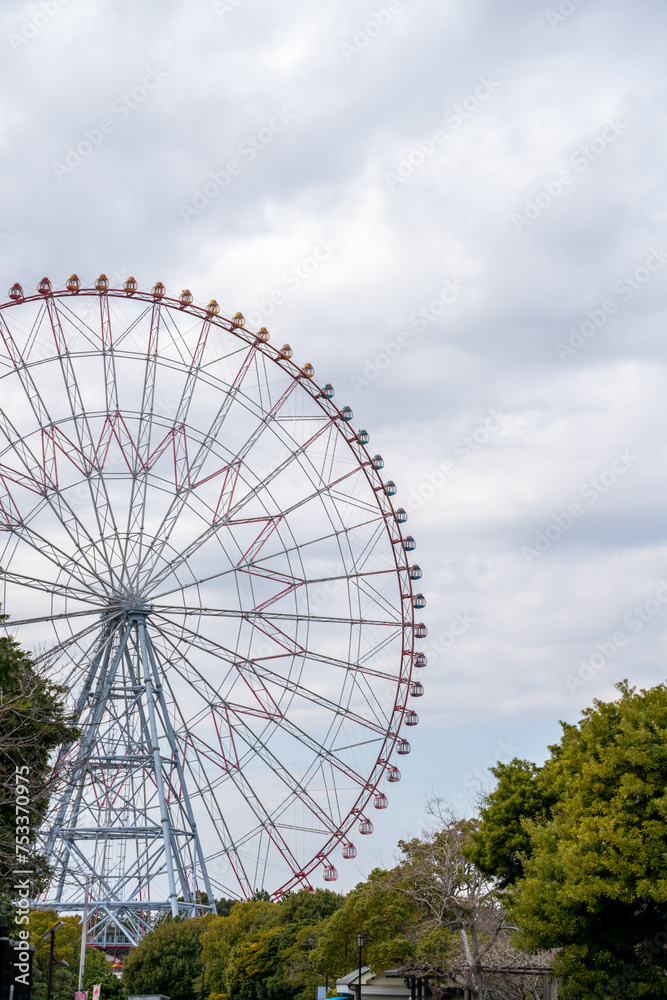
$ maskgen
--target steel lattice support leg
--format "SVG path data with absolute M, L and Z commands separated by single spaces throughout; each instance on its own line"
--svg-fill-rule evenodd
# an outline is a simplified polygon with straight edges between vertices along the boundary
M 175 918 L 180 912 L 191 917 L 212 909 L 213 894 L 187 790 L 176 740 L 161 684 L 158 660 L 151 640 L 147 608 L 129 608 L 105 626 L 92 659 L 86 687 L 79 701 L 79 724 L 84 734 L 78 748 L 66 747 L 59 767 L 69 777 L 45 824 L 47 842 L 58 880 L 37 905 L 77 911 L 84 908 L 83 887 L 90 878 L 92 913 L 87 942 L 102 946 L 136 943 L 151 925 L 150 912 L 168 909 Z M 208 906 L 197 902 L 198 877 L 209 899 Z

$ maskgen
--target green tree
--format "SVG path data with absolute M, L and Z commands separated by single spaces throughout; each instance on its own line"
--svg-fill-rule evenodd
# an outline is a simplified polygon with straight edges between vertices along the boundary
M 197 919 L 168 919 L 147 935 L 129 953 L 124 961 L 122 982 L 129 993 L 140 994 L 162 993 L 174 1000 L 195 1000 L 194 980 L 201 975 L 202 954 L 201 937 L 209 920 L 221 919 L 211 916 Z
M 0 640 L 0 935 L 13 936 L 17 930 L 14 920 L 16 870 L 25 869 L 35 873 L 31 878 L 33 896 L 44 884 L 49 872 L 47 861 L 33 850 L 36 830 L 44 816 L 54 784 L 54 778 L 49 776 L 50 755 L 61 743 L 79 738 L 79 734 L 65 708 L 63 700 L 65 689 L 52 684 L 37 670 L 29 657 L 11 636 L 3 636 Z M 7 621 L 6 616 L 0 615 L 0 622 Z
M 237 899 L 223 897 L 215 901 L 215 905 L 218 916 L 228 916 L 233 906 L 240 901 Z
M 560 743 L 550 748 L 551 755 L 542 768 L 532 768 L 520 792 L 527 804 L 525 818 L 511 801 L 512 782 L 490 795 L 483 816 L 488 835 L 477 842 L 489 864 L 496 863 L 499 877 L 511 882 L 512 911 L 521 928 L 523 941 L 528 948 L 560 948 L 557 970 L 568 978 L 570 995 L 617 995 L 630 998 L 663 996 L 667 985 L 667 814 L 667 686 L 638 691 L 622 683 L 618 700 L 606 703 L 596 700 L 577 725 L 564 724 Z M 504 843 L 497 830 L 504 817 L 508 827 Z M 512 844 L 516 849 L 519 865 L 511 869 Z
M 278 909 L 275 903 L 259 900 L 251 900 L 235 904 L 227 917 L 214 917 L 208 925 L 202 939 L 202 960 L 206 967 L 206 979 L 212 991 L 235 996 L 235 1000 L 258 997 L 257 987 L 266 971 L 263 966 L 265 949 L 262 934 L 277 923 Z
M 419 838 L 398 842 L 402 856 L 397 866 L 389 871 L 376 873 L 375 895 L 392 904 L 396 916 L 400 915 L 399 900 L 403 905 L 402 921 L 395 924 L 394 936 L 388 935 L 385 945 L 391 941 L 397 964 L 405 970 L 434 974 L 441 977 L 462 978 L 466 989 L 477 996 L 485 989 L 484 970 L 491 966 L 524 965 L 526 956 L 515 947 L 502 892 L 495 879 L 483 873 L 468 856 L 472 837 L 479 825 L 479 820 L 459 818 L 436 798 L 428 804 L 433 826 Z M 370 898 L 369 913 L 378 910 L 377 900 Z M 544 966 L 544 956 L 539 956 L 539 965 Z
M 52 983 L 52 996 L 57 1000 L 63 997 L 70 998 L 75 987 L 74 972 L 78 973 L 81 931 L 81 920 L 75 916 L 60 916 L 54 911 L 34 911 L 30 913 L 27 928 L 30 934 L 30 942 L 35 948 L 33 963 L 33 988 L 32 995 L 35 1000 L 44 1000 L 46 992 L 50 947 L 50 938 L 43 940 L 41 936 L 60 920 L 65 925 L 54 934 L 54 961 Z M 67 968 L 62 968 L 58 963 L 67 962 Z
M 29 916 L 30 943 L 35 947 L 33 970 L 33 1000 L 44 1000 L 46 994 L 50 945 L 50 939 L 43 940 L 42 935 L 60 919 L 65 925 L 54 934 L 54 962 L 52 984 L 52 997 L 56 1000 L 71 1000 L 78 983 L 81 936 L 81 919 L 76 916 L 60 916 L 54 911 L 32 911 Z M 112 973 L 111 964 L 102 951 L 88 947 L 86 951 L 83 982 L 83 988 L 91 997 L 93 984 L 101 983 L 101 1000 L 123 1000 L 126 995 L 121 983 Z M 58 963 L 67 962 L 67 967 L 63 967 Z
M 317 965 L 317 946 L 320 936 L 328 921 L 342 906 L 345 900 L 338 894 L 324 888 L 313 891 L 304 890 L 292 893 L 279 903 L 279 922 L 273 934 L 274 946 L 277 951 L 278 963 L 272 975 L 266 978 L 265 983 L 270 996 L 280 1000 L 311 1000 L 316 994 L 316 987 L 325 983 L 322 971 Z
M 536 780 L 540 769 L 535 764 L 514 758 L 509 764 L 500 762 L 490 769 L 497 780 L 497 786 L 487 797 L 480 811 L 481 823 L 471 831 L 470 845 L 465 849 L 465 855 L 484 873 L 496 878 L 501 888 L 514 883 L 523 873 L 524 860 L 531 855 L 531 838 L 526 826 L 526 820 L 544 821 L 549 818 L 554 796 L 541 781 Z
M 320 889 L 313 891 L 294 892 L 278 903 L 258 898 L 234 905 L 227 916 L 215 918 L 210 922 L 203 938 L 202 960 L 206 965 L 206 982 L 214 993 L 227 995 L 237 1000 L 255 1000 L 259 997 L 267 997 L 273 1000 L 294 1000 L 299 997 L 312 998 L 315 986 L 323 983 L 323 979 L 310 958 L 314 955 L 321 926 L 343 903 L 342 897 L 327 890 Z
M 127 994 L 121 982 L 113 973 L 111 967 L 112 963 L 108 959 L 103 951 L 94 948 L 88 947 L 86 951 L 82 989 L 88 993 L 88 998 L 92 997 L 93 986 L 97 984 L 101 986 L 100 996 L 101 1000 L 124 1000 Z M 78 965 L 76 971 L 76 982 L 73 981 L 72 986 L 78 985 Z

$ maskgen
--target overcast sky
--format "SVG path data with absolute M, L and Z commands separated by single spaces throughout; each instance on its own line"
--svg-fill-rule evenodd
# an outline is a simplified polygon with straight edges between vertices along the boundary
M 17 281 L 30 290 L 44 274 L 60 287 L 73 270 L 88 284 L 103 270 L 116 284 L 131 273 L 144 289 L 161 279 L 173 294 L 188 286 L 199 303 L 217 298 L 226 316 L 240 310 L 337 388 L 336 401 L 349 404 L 397 483 L 424 574 L 429 663 L 411 757 L 401 759 L 402 778 L 353 875 L 391 857 L 397 839 L 419 831 L 425 798 L 437 791 L 468 811 L 490 762 L 516 755 L 541 761 L 559 732 L 558 719 L 574 722 L 594 698 L 610 698 L 619 679 L 647 686 L 664 680 L 667 637 L 665 292 L 667 277 L 665 133 L 667 7 L 662 0 L 342 0 L 335 4 L 260 0 L 52 0 L 19 5 L 8 1 L 1 12 L 2 77 L 1 289 Z

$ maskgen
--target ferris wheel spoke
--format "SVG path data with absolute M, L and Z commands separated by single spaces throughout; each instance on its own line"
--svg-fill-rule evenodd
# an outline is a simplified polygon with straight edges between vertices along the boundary
M 227 772 L 231 781 L 246 800 L 259 824 L 271 821 L 271 817 L 264 807 L 259 796 L 255 792 L 247 778 L 240 768 L 234 773 L 233 769 Z M 232 867 L 242 889 L 250 889 L 249 896 L 253 891 L 242 861 L 240 850 L 243 845 L 243 837 L 235 844 L 230 833 L 230 841 L 226 845 L 220 836 L 226 855 L 233 851 L 244 878 L 241 879 L 233 863 Z M 278 843 L 279 849 L 292 868 L 293 874 L 297 874 L 299 867 L 288 846 L 278 834 L 275 838 Z M 217 814 L 211 816 L 216 826 L 223 819 L 224 815 L 218 804 L 215 791 L 206 777 L 206 779 L 211 795 L 217 806 Z M 167 678 L 165 678 L 177 711 L 182 720 L 184 731 L 188 732 L 189 728 L 182 715 L 180 705 Z M 206 768 L 202 767 L 202 772 L 206 776 Z
M 174 425 L 186 424 L 193 396 L 203 361 L 213 318 L 213 314 L 207 314 L 201 326 L 194 349 L 190 357 L 185 382 L 177 407 Z
M 0 427 L 12 451 L 19 459 L 26 472 L 15 470 L 3 464 L 0 477 L 0 510 L 4 515 L 8 530 L 27 531 L 29 521 L 36 517 L 44 505 L 48 505 L 58 519 L 79 552 L 81 559 L 99 580 L 85 550 L 87 545 L 91 546 L 99 553 L 91 535 L 59 488 L 57 478 L 55 433 L 49 432 L 42 431 L 42 441 L 43 457 L 40 461 L 21 437 L 4 410 L 0 409 Z M 28 516 L 22 515 L 19 504 L 14 500 L 8 485 L 8 481 L 41 497 L 41 501 Z M 53 446 L 51 456 L 46 442 L 52 442 Z M 44 539 L 44 544 L 48 549 L 52 547 Z
M 178 567 L 189 560 L 202 547 L 218 534 L 223 525 L 233 527 L 235 523 L 247 523 L 245 522 L 237 522 L 236 517 L 246 502 L 247 497 L 233 510 L 228 512 L 224 521 L 220 520 L 209 527 L 185 549 L 180 557 L 159 573 L 151 577 L 146 574 L 144 585 L 153 590 L 169 576 Z M 306 504 L 328 492 L 332 486 L 344 481 L 359 472 L 359 466 L 338 478 L 335 483 L 329 483 L 311 493 L 305 498 L 289 507 L 281 516 L 281 520 L 298 510 Z M 287 548 L 277 553 L 272 554 L 271 558 L 291 550 Z M 292 550 L 304 547 L 295 545 Z M 233 569 L 246 568 L 239 565 Z M 232 572 L 231 567 L 227 572 Z M 344 531 L 350 531 L 347 527 Z
M 393 682 L 397 682 L 397 677 L 395 673 L 386 672 L 366 665 L 361 661 L 350 663 L 349 661 L 338 659 L 328 655 L 311 650 L 308 650 L 308 658 L 310 662 L 332 667 L 345 673 L 352 671 L 357 674 L 363 674 L 378 681 Z
M 72 357 L 62 323 L 60 313 L 54 299 L 49 296 L 46 300 L 46 307 L 54 338 L 64 386 L 79 451 L 87 469 L 95 469 L 99 443 L 94 439 L 83 400 Z M 108 550 L 108 526 L 112 528 L 112 538 L 117 538 L 118 531 L 104 478 L 100 475 L 93 477 L 89 475 L 87 479 L 99 534 L 98 550 L 105 562 L 108 571 L 112 578 L 116 576 L 113 566 L 113 551 Z M 104 363 L 105 394 L 107 413 L 117 413 L 118 403 L 111 328 L 106 294 L 100 294 L 100 338 Z M 53 459 L 55 469 L 56 453 L 56 443 L 54 438 L 53 447 Z
M 183 614 L 201 615 L 208 617 L 217 617 L 241 619 L 251 624 L 255 621 L 260 622 L 282 621 L 299 623 L 303 621 L 303 617 L 300 613 L 277 612 L 253 610 L 246 611 L 219 609 L 185 609 L 180 606 L 167 607 L 153 604 L 152 608 L 155 613 L 164 617 L 168 614 L 178 615 Z M 403 623 L 393 619 L 372 619 L 310 614 L 307 619 L 312 622 L 320 622 L 330 624 L 343 624 L 349 626 L 369 625 L 374 626 L 384 626 L 396 629 Z
M 385 592 L 379 591 L 377 587 L 373 586 L 373 580 L 369 579 L 368 575 L 364 575 L 359 581 L 358 595 L 359 601 L 364 600 L 373 603 L 377 611 L 384 612 L 387 616 L 394 615 L 394 620 L 398 626 L 405 623 L 405 617 L 401 605 L 397 606 L 398 602 L 393 603 Z
M 11 626 L 12 628 L 35 624 L 59 621 L 82 617 L 88 617 L 94 614 L 99 615 L 99 608 L 89 610 L 72 612 L 63 612 L 24 619 L 11 619 Z
M 272 481 L 287 471 L 289 467 L 306 455 L 308 450 L 325 431 L 330 431 L 335 425 L 335 417 L 324 418 L 325 421 L 320 427 L 306 442 L 299 444 L 292 438 L 290 454 L 274 469 L 263 478 L 258 485 L 255 492 L 259 493 L 259 491 L 268 487 Z M 235 460 L 244 462 L 262 435 L 271 425 L 271 421 L 267 418 L 260 423 L 254 434 L 235 455 Z M 287 397 L 283 397 L 275 406 L 282 405 Z M 298 383 L 296 379 L 290 388 L 290 393 Z
M 227 481 L 226 476 L 211 527 L 190 545 L 186 558 L 190 558 L 212 535 L 217 533 L 221 523 L 232 523 L 230 511 L 239 471 L 246 457 L 264 432 L 272 423 L 280 409 L 287 401 L 299 383 L 299 377 L 294 377 L 269 412 L 263 416 L 255 430 L 228 463 L 225 469 L 236 470 L 232 486 L 221 514 L 220 510 Z M 192 484 L 187 494 L 199 484 L 195 481 L 201 473 L 204 462 L 218 436 L 232 404 L 236 400 L 243 380 L 257 351 L 257 342 L 248 354 L 194 461 L 189 479 Z M 143 580 L 149 582 L 151 572 L 169 539 L 183 506 L 167 514 L 154 539 L 161 538 L 161 545 L 157 547 L 152 560 L 144 570 Z M 279 468 L 281 472 L 299 458 L 305 446 L 297 448 Z M 242 505 L 258 495 L 259 486 L 247 493 Z M 264 485 L 276 476 L 273 472 L 264 481 Z M 323 426 L 322 431 L 332 424 L 331 420 Z M 319 436 L 318 432 L 309 443 Z
M 228 517 L 233 521 L 249 501 L 258 499 L 262 492 L 266 491 L 273 481 L 286 472 L 294 463 L 299 461 L 306 454 L 308 449 L 324 431 L 332 429 L 335 425 L 335 418 L 327 418 L 326 422 L 321 427 L 309 440 L 300 445 L 292 441 L 292 449 L 288 457 L 258 483 L 253 490 L 249 492 L 228 511 Z M 252 446 L 259 438 L 259 434 L 268 428 L 270 422 L 266 421 L 261 424 L 256 436 L 252 441 L 247 443 L 243 450 L 237 454 L 236 458 L 244 459 Z M 316 470 L 312 470 L 317 477 L 321 482 L 321 477 Z M 317 492 L 310 495 L 307 499 L 311 499 L 319 494 Z M 328 484 L 324 489 L 329 488 Z
M 146 508 L 146 501 L 150 471 L 149 458 L 151 451 L 159 343 L 162 313 L 160 300 L 155 300 L 152 306 L 147 341 L 141 404 L 139 414 L 139 424 L 134 455 L 133 474 L 127 520 L 127 538 L 123 555 L 123 567 L 141 564 Z
M 307 471 L 313 485 L 323 482 L 333 485 L 333 461 L 339 438 L 337 422 L 340 416 L 337 412 L 332 414 L 323 414 L 321 426 L 304 442 L 299 443 L 291 434 L 290 447 L 290 453 L 279 465 L 260 481 L 255 491 L 257 495 L 268 487 L 272 481 L 287 471 L 294 462 L 306 456 L 310 467 L 309 471 L 302 463 L 302 468 Z M 309 450 L 326 431 L 329 436 L 319 467 L 314 461 Z M 287 422 L 294 421 L 293 417 L 287 417 Z M 244 458 L 250 448 L 246 448 L 243 455 Z M 247 502 L 248 498 L 244 498 L 242 503 Z M 265 424 L 260 429 L 265 430 Z M 237 512 L 233 510 L 232 516 Z
M 62 584 L 52 581 L 41 580 L 4 569 L 0 569 L 0 580 L 45 593 L 54 596 L 69 598 L 77 602 L 93 604 L 97 608 L 102 607 L 97 596 L 92 594 L 91 590 Z
M 115 362 L 112 324 L 110 316 L 108 295 L 101 293 L 99 297 L 101 341 L 104 370 L 105 396 L 107 413 L 116 413 L 119 409 L 119 404 Z
M 244 771 L 240 770 L 229 774 L 229 779 L 243 798 L 253 814 L 258 826 L 237 839 L 237 851 L 241 849 L 250 839 L 255 837 L 258 831 L 263 829 L 271 840 L 294 876 L 299 878 L 301 874 L 301 868 L 289 845 L 275 824 L 273 817 L 266 807 Z M 241 733 L 237 733 L 239 739 L 242 739 Z M 248 739 L 252 739 L 251 733 Z
M 33 378 L 28 364 L 8 325 L 4 316 L 0 316 L 0 335 L 13 368 L 17 375 L 24 393 L 36 419 L 38 426 L 43 427 L 50 423 L 49 415 L 41 395 Z
M 301 868 L 289 845 L 282 834 L 276 826 L 273 820 L 245 773 L 241 771 L 230 775 L 230 779 L 254 815 L 257 824 L 256 828 L 249 831 L 237 840 L 238 850 L 256 836 L 258 832 L 263 830 L 269 838 L 291 871 L 293 877 L 302 880 Z
M 376 547 L 378 539 L 386 529 L 386 523 L 378 523 L 370 533 L 368 538 L 364 546 L 354 557 L 354 562 L 355 568 L 363 568 L 366 564 Z M 346 538 L 349 537 L 349 532 L 346 532 Z
M 115 336 L 115 347 L 116 352 L 124 342 L 132 337 L 132 335 L 138 331 L 138 340 L 143 343 L 144 339 L 144 332 L 141 327 L 149 313 L 153 314 L 156 309 L 159 311 L 161 307 L 161 303 L 159 299 L 153 298 L 146 306 L 146 308 L 140 310 L 134 319 L 126 323 L 122 329 L 118 330 Z M 149 339 L 149 349 L 150 347 L 150 337 Z
M 386 732 L 386 718 L 376 718 L 375 721 L 352 711 L 350 707 L 335 703 L 302 684 L 291 680 L 273 671 L 269 670 L 265 663 L 261 663 L 261 671 L 264 677 L 277 687 L 292 695 L 297 695 L 310 704 L 329 713 L 335 720 L 345 720 L 372 732 L 384 736 Z M 289 719 L 283 716 L 282 724 L 286 730 L 293 728 L 295 734 L 304 732 L 296 726 Z M 310 662 L 311 657 L 308 653 L 305 658 Z M 355 671 L 350 671 L 353 677 Z
M 147 591 L 151 592 L 174 573 L 181 566 L 188 563 L 197 552 L 219 534 L 222 529 L 232 524 L 226 516 L 209 527 L 184 549 L 178 558 L 171 561 L 164 570 L 149 576 L 150 567 L 145 567 L 142 582 Z M 259 519 L 248 519 L 236 522 L 238 524 L 246 524 L 256 520 L 264 523 L 260 531 L 250 547 L 255 551 L 267 540 L 268 535 L 274 531 L 281 518 L 263 518 Z M 230 567 L 228 572 L 232 572 L 239 567 Z
M 153 414 L 157 376 L 161 327 L 163 332 L 170 332 L 167 321 L 168 311 L 163 313 L 160 300 L 156 300 L 153 305 L 148 336 L 138 433 L 133 459 L 134 467 L 134 477 L 128 513 L 127 539 L 123 562 L 126 567 L 135 566 L 135 586 L 138 579 L 144 545 L 144 530 L 146 510 L 146 501 L 151 468 L 156 456 L 171 442 L 174 452 L 174 461 L 176 496 L 172 502 L 176 504 L 182 481 L 183 452 L 187 456 L 184 442 L 185 430 L 178 415 L 171 423 L 171 428 L 153 454 L 151 450 L 153 441 Z M 172 343 L 178 346 L 177 340 L 172 336 Z
M 360 789 L 371 792 L 374 786 L 373 782 L 367 777 L 363 777 L 357 770 L 343 760 L 337 752 L 325 746 L 289 719 L 285 717 L 280 727 L 295 740 L 314 755 L 314 762 L 310 767 L 322 769 L 324 775 L 324 764 L 328 765 L 332 770 L 342 775 Z M 345 746 L 345 750 L 351 750 L 369 744 L 369 739 L 360 739 L 356 742 Z M 386 730 L 382 730 L 381 734 L 370 741 L 377 744 L 379 740 L 386 738 Z
M 248 699 L 246 704 L 222 696 L 218 690 L 213 691 L 209 704 L 212 706 L 220 704 L 226 710 L 245 713 L 251 716 L 271 721 L 282 720 L 283 713 L 273 698 L 251 661 L 245 660 L 241 663 L 232 652 L 216 644 L 201 643 L 189 641 L 188 646 L 193 646 L 216 657 L 228 666 L 232 666 L 235 674 L 245 685 L 241 693 Z M 180 637 L 174 635 L 168 629 L 162 629 L 162 635 L 178 647 Z M 249 693 L 253 698 L 248 698 Z
M 252 731 L 243 721 L 237 718 L 236 724 L 232 726 L 237 738 L 245 743 L 250 751 L 262 760 L 290 795 L 292 801 L 297 799 L 304 805 L 319 822 L 321 830 L 331 833 L 336 830 L 337 825 L 312 796 L 305 785 L 293 776 L 289 770 L 269 748 L 265 741 L 257 734 Z M 267 818 L 271 820 L 275 829 L 276 818 L 263 809 Z
M 144 580 L 148 580 L 154 567 L 158 563 L 189 497 L 198 484 L 206 462 L 220 435 L 224 423 L 241 390 L 245 378 L 255 358 L 257 347 L 257 342 L 249 347 L 242 360 L 241 365 L 202 441 L 188 469 L 184 487 L 173 500 L 151 542 L 151 558 L 143 569 L 142 574 Z M 191 359 L 192 377 L 188 379 L 179 404 L 179 413 L 183 410 L 187 414 L 201 360 L 199 342 Z M 228 467 L 240 467 L 240 462 L 228 462 Z M 204 347 L 208 334 L 209 320 L 204 339 Z M 204 328 L 201 329 L 200 343 L 204 334 Z
M 266 538 L 262 539 L 262 543 L 258 548 L 254 543 L 234 567 L 229 567 L 226 572 L 231 572 L 257 569 L 267 573 L 270 569 L 261 565 L 284 556 L 305 550 L 309 547 L 319 545 L 324 542 L 333 540 L 340 544 L 341 539 L 346 540 L 352 530 L 360 530 L 371 525 L 377 525 L 376 532 L 380 533 L 384 524 L 384 519 L 378 523 L 378 517 L 371 522 L 362 522 L 352 527 L 348 526 L 339 529 L 335 529 L 324 535 L 277 549 L 272 549 L 269 555 L 259 555 Z M 308 579 L 300 582 L 310 584 L 345 578 L 350 579 L 364 575 L 360 572 L 349 572 L 335 576 Z M 356 570 L 359 559 L 350 553 L 350 561 Z M 386 572 L 396 572 L 393 568 L 389 570 L 372 570 L 373 575 Z M 234 521 L 231 526 L 248 522 Z
M 259 533 L 241 560 L 235 565 L 231 565 L 218 572 L 189 583 L 185 583 L 153 595 L 153 600 L 158 600 L 176 591 L 180 592 L 186 589 L 243 571 L 249 571 L 254 568 L 261 569 L 266 572 L 268 568 L 264 569 L 262 563 L 305 550 L 308 548 L 332 540 L 337 540 L 348 533 L 351 529 L 347 527 L 313 538 L 272 551 L 268 556 L 259 556 L 259 552 L 267 539 L 268 527 L 273 531 L 278 526 L 274 521 L 283 520 L 282 514 L 279 519 L 260 518 L 230 521 L 230 527 L 247 524 L 253 521 L 271 520 L 272 524 Z M 397 570 L 393 569 L 375 570 L 367 575 L 395 574 Z M 301 585 L 333 579 L 329 577 L 310 580 L 300 580 Z M 352 578 L 362 574 L 346 573 L 339 578 Z M 363 522 L 356 527 L 362 528 L 379 520 L 375 517 L 374 522 Z M 198 538 L 193 547 L 193 551 L 200 547 Z M 152 581 L 152 586 L 157 586 L 161 579 Z M 297 581 L 294 576 L 290 580 Z
M 274 422 L 280 410 L 289 400 L 299 383 L 299 377 L 292 376 L 287 386 L 269 409 L 262 414 L 255 428 L 235 454 L 232 460 L 236 462 L 243 463 L 263 434 Z M 255 344 L 255 353 L 258 348 Z M 224 415 L 227 416 L 228 409 Z M 266 388 L 268 389 L 268 382 Z
M 94 563 L 86 551 L 87 543 L 93 544 L 88 533 L 68 504 L 63 501 L 59 494 L 55 493 L 46 496 L 28 515 L 22 517 L 18 515 L 7 525 L 7 529 L 17 536 L 37 553 L 44 557 L 60 570 L 69 565 L 71 574 L 90 592 L 92 579 L 103 585 L 103 579 Z M 76 560 L 61 548 L 53 544 L 31 527 L 31 522 L 37 519 L 43 508 L 47 505 L 57 517 L 75 547 Z
M 361 727 L 382 734 L 386 731 L 380 724 L 334 702 L 301 684 L 269 669 L 264 659 L 250 660 L 242 660 L 236 656 L 235 668 L 238 672 L 244 668 L 251 670 L 262 681 L 268 680 L 276 687 L 293 696 L 298 695 L 310 704 L 327 712 L 333 717 L 341 717 Z M 194 632 L 188 632 L 188 644 L 229 664 L 234 657 L 233 652 L 217 643 Z M 253 693 L 267 718 L 280 720 L 283 725 L 290 724 L 264 684 L 264 689 L 260 691 L 254 688 Z M 170 629 L 162 625 L 158 629 L 163 636 L 168 635 L 178 644 L 179 637 L 173 635 Z M 315 657 L 307 650 L 303 650 L 302 655 L 307 661 Z M 229 709 L 242 710 L 240 706 L 229 703 Z M 257 706 L 251 705 L 248 710 L 257 712 Z M 352 668 L 349 673 L 355 673 Z
M 96 353 L 99 352 L 101 345 L 101 333 L 96 321 L 91 325 L 85 317 L 81 316 L 73 309 L 68 304 L 66 299 L 59 299 L 57 307 L 61 318 L 65 318 L 68 326 L 74 331 L 76 335 L 84 341 L 87 346 L 88 350 Z M 53 343 L 53 335 L 51 329 L 49 329 L 49 340 Z M 96 313 L 96 309 L 93 306 L 92 313 Z
M 70 670 L 62 677 L 63 684 L 72 692 L 80 679 L 85 675 L 87 679 L 83 685 L 82 691 L 76 704 L 75 716 L 77 719 L 83 708 L 83 702 L 87 697 L 102 655 L 106 651 L 108 644 L 106 629 L 111 619 L 102 622 L 102 629 L 99 623 L 94 623 L 56 643 L 34 657 L 35 663 L 45 667 L 65 658 L 70 662 Z M 91 637 L 90 643 L 79 651 L 78 657 L 71 652 L 71 647 L 78 647 L 82 640 Z
M 176 655 L 176 659 L 170 662 L 171 669 L 192 687 L 208 706 L 220 703 L 219 687 L 215 686 L 189 658 L 183 647 L 183 641 L 180 635 L 172 633 L 161 625 L 152 621 L 151 625 L 154 630 L 173 651 Z M 226 650 L 220 645 L 218 659 L 227 665 L 232 671 L 235 658 L 234 650 Z M 216 679 L 220 685 L 226 680 L 225 676 Z M 189 637 L 186 642 L 191 645 Z M 228 658 L 223 657 L 226 651 Z
M 46 309 L 56 347 L 56 351 L 62 378 L 72 420 L 78 440 L 78 446 L 88 463 L 92 464 L 95 446 L 75 370 L 71 352 L 63 328 L 61 318 L 58 308 L 52 297 L 46 297 Z
M 199 800 L 206 811 L 219 842 L 236 878 L 244 898 L 250 898 L 255 890 L 246 872 L 241 853 L 228 824 L 224 811 L 219 804 L 214 783 L 210 780 L 204 761 L 209 759 L 207 754 L 201 752 L 193 744 L 179 705 L 176 710 L 184 726 L 187 735 L 180 739 L 184 746 L 184 770 L 189 776 L 194 787 L 198 789 Z M 189 747 L 199 767 L 194 769 L 192 759 L 186 754 Z
M 333 487 L 337 486 L 363 471 L 363 467 L 358 466 L 344 473 L 332 481 L 317 487 L 310 493 L 284 510 L 283 517 L 288 517 L 316 499 L 331 492 Z M 256 499 L 260 492 L 264 488 L 267 481 L 264 481 L 257 489 L 256 493 L 247 495 L 228 511 L 228 519 L 233 523 L 234 518 L 239 514 L 250 499 Z
M 46 538 L 24 524 L 12 529 L 24 543 L 31 547 L 34 551 L 45 558 L 60 570 L 68 572 L 86 592 L 89 596 L 98 597 L 98 593 L 94 588 L 95 580 L 104 591 L 108 590 L 107 582 L 88 564 L 88 560 L 82 557 L 82 561 L 88 565 L 82 566 L 74 562 L 71 556 L 50 542 Z M 43 589 L 36 585 L 34 589 Z M 63 587 L 62 583 L 58 586 Z

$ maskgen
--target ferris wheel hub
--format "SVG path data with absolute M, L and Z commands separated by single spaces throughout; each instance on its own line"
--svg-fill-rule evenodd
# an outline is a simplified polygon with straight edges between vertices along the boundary
M 121 612 L 128 621 L 146 620 L 153 610 L 151 606 L 138 597 L 129 596 L 121 601 L 120 606 Z

